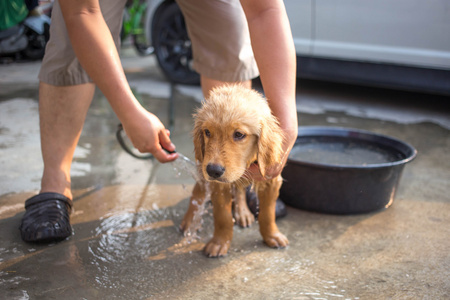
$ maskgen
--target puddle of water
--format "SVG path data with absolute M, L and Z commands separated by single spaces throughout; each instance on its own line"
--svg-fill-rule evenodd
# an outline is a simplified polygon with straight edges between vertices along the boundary
M 199 252 L 204 245 L 202 241 L 196 240 L 189 241 L 187 238 L 183 237 L 177 227 L 185 211 L 186 201 L 181 201 L 182 203 L 164 208 L 137 212 L 133 211 L 108 216 L 100 220 L 99 224 L 94 228 L 92 233 L 93 237 L 86 240 L 88 249 L 84 259 L 84 264 L 93 269 L 95 275 L 94 284 L 99 290 L 106 291 L 129 290 L 130 285 L 138 289 L 134 291 L 129 291 L 127 297 L 146 290 L 150 293 L 156 292 L 160 289 L 164 290 L 166 286 L 172 284 L 162 277 L 156 274 L 174 272 L 179 276 L 185 270 L 179 270 L 180 259 L 185 264 L 192 260 L 192 253 Z
M 156 206 L 153 210 L 135 210 L 107 215 L 100 219 L 100 224 L 92 231 L 92 236 L 89 240 L 89 252 L 95 265 L 101 270 L 112 264 L 124 264 L 124 258 L 135 260 L 143 259 L 153 261 L 164 260 L 175 255 L 200 251 L 203 246 L 202 239 L 207 237 L 210 233 L 205 231 L 205 234 L 200 235 L 204 226 L 204 215 L 211 210 L 211 205 L 206 205 L 204 199 L 193 200 L 198 207 L 190 227 L 183 236 L 177 228 L 185 211 L 186 202 L 160 209 Z M 171 163 L 176 176 L 188 175 L 196 180 L 200 180 L 196 164 L 184 155 L 179 152 L 179 158 Z M 104 284 L 111 281 L 109 277 L 97 278 L 97 282 Z M 205 198 L 209 199 L 210 192 L 208 186 Z
M 93 238 L 89 238 L 89 251 L 96 265 L 113 264 L 120 263 L 129 258 L 134 259 L 144 259 L 166 249 L 171 246 L 171 241 L 180 240 L 180 234 L 176 229 L 175 224 L 180 208 L 174 207 L 168 207 L 168 208 L 149 211 L 123 213 L 105 217 L 100 220 L 100 224 L 92 231 Z

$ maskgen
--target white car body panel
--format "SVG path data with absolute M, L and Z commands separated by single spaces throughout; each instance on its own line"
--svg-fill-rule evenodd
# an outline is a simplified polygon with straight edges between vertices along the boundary
M 446 0 L 375 0 L 286 0 L 285 3 L 293 33 L 297 54 L 316 57 L 367 62 L 383 63 L 443 69 L 450 69 L 450 1 Z M 309 41 L 312 49 L 305 48 Z M 305 20 L 311 20 L 311 25 L 307 25 Z M 311 32 L 299 27 L 311 28 Z M 307 18 L 308 11 L 312 17 Z

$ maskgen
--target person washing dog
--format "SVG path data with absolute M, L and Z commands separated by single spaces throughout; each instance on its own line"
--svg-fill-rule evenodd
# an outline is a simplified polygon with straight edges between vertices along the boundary
M 161 163 L 173 161 L 179 156 L 175 153 L 169 154 L 163 149 L 174 151 L 176 147 L 172 144 L 168 131 L 156 116 L 142 107 L 132 93 L 123 71 L 118 53 L 122 13 L 126 0 L 107 1 L 103 0 L 58 0 L 53 7 L 51 33 L 39 76 L 39 107 L 41 144 L 44 166 L 40 193 L 24 202 L 26 210 L 20 228 L 22 239 L 27 242 L 55 242 L 66 238 L 72 234 L 70 219 L 72 200 L 70 169 L 74 153 L 96 85 L 103 92 L 136 148 L 143 152 L 149 152 Z M 202 90 L 206 97 L 212 88 L 226 84 L 239 82 L 251 88 L 251 79 L 258 76 L 258 70 L 271 111 L 278 120 L 285 137 L 283 145 L 284 159 L 281 163 L 267 167 L 263 173 L 255 163 L 248 169 L 255 181 L 273 178 L 280 174 L 297 136 L 297 117 L 295 100 L 296 58 L 290 27 L 282 0 L 237 0 L 217 1 L 209 0 L 195 1 L 179 0 L 178 3 L 184 15 L 192 43 L 195 69 L 200 73 Z

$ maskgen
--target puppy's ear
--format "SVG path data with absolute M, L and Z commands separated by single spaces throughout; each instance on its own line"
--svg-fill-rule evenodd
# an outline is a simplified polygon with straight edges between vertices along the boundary
M 271 114 L 270 117 L 265 118 L 261 125 L 261 129 L 258 141 L 258 151 L 257 160 L 261 175 L 265 178 L 266 172 L 266 168 L 270 166 L 281 162 L 282 147 L 283 139 L 283 134 L 280 128 L 276 119 Z
M 203 132 L 202 127 L 200 123 L 202 123 L 196 121 L 194 126 L 193 137 L 194 147 L 195 157 L 196 161 L 202 162 L 203 160 L 205 150 L 205 146 Z

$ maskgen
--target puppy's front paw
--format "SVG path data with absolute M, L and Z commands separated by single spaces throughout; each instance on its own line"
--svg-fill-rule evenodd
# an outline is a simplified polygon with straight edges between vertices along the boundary
M 230 246 L 230 241 L 228 240 L 222 240 L 218 238 L 213 237 L 206 245 L 203 251 L 207 257 L 221 257 L 226 255 Z
M 192 221 L 193 217 L 192 214 L 186 213 L 183 220 L 180 225 L 179 228 L 185 236 L 190 230 L 191 232 L 191 226 Z
M 234 212 L 234 217 L 236 221 L 236 223 L 242 227 L 250 227 L 255 221 L 255 217 L 247 207 L 248 206 L 240 206 L 236 205 Z
M 285 235 L 284 235 L 280 232 L 273 232 L 275 233 L 267 234 L 267 235 L 263 237 L 264 241 L 269 247 L 278 248 L 285 248 L 289 243 L 289 242 Z

